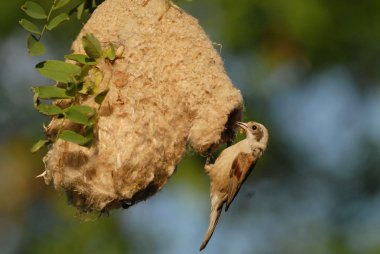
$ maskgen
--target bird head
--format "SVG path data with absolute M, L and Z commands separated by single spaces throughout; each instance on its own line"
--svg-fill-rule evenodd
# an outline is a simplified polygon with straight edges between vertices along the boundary
M 236 125 L 240 127 L 246 132 L 247 138 L 252 138 L 258 142 L 264 142 L 266 143 L 268 139 L 268 131 L 265 126 L 259 123 L 252 121 L 246 123 L 238 121 L 237 123 L 236 121 Z

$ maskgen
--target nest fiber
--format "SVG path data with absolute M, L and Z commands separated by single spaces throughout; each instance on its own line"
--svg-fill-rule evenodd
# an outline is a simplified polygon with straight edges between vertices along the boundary
M 99 110 L 99 117 L 92 146 L 88 148 L 61 140 L 55 142 L 44 159 L 46 167 L 45 182 L 54 184 L 56 188 L 65 190 L 72 204 L 85 211 L 104 211 L 112 208 L 127 207 L 147 198 L 161 189 L 173 173 L 186 150 L 188 143 L 198 153 L 206 153 L 227 141 L 234 121 L 239 120 L 243 102 L 240 91 L 235 88 L 226 74 L 220 57 L 203 30 L 195 19 L 173 4 L 166 10 L 165 0 L 107 0 L 97 8 L 72 45 L 73 52 L 84 54 L 81 39 L 86 33 L 93 33 L 105 48 L 111 42 L 118 50 L 119 57 L 112 66 L 98 66 L 104 75 L 100 85 L 104 88 L 109 87 L 109 91 Z M 57 120 L 53 120 L 49 125 L 54 125 Z

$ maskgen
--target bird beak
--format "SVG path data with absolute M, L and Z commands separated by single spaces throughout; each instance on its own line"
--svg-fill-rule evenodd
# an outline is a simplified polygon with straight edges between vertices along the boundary
M 240 127 L 246 131 L 248 130 L 248 126 L 244 123 L 239 121 L 238 120 L 235 124 Z

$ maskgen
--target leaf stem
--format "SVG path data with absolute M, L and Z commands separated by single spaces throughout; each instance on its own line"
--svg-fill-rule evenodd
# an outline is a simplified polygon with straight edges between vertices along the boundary
M 50 9 L 46 19 L 46 24 L 44 24 L 43 28 L 40 35 L 38 39 L 38 41 L 40 41 L 43 35 L 46 30 L 47 25 L 50 20 L 51 15 L 53 11 L 54 7 L 56 4 L 57 0 L 53 0 L 53 3 Z

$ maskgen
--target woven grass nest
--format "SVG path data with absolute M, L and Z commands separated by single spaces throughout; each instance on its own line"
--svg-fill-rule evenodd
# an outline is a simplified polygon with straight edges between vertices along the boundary
M 99 117 L 95 132 L 94 141 L 89 149 L 63 140 L 58 140 L 51 147 L 44 160 L 46 166 L 45 181 L 59 189 L 65 189 L 71 203 L 82 211 L 104 211 L 122 207 L 126 208 L 153 195 L 163 187 L 175 170 L 183 155 L 190 145 L 197 153 L 206 154 L 229 140 L 235 121 L 240 120 L 243 102 L 240 91 L 235 88 L 225 72 L 222 60 L 203 30 L 195 19 L 173 4 L 166 12 L 165 0 L 107 0 L 97 8 L 72 45 L 73 53 L 83 53 L 81 39 L 84 34 L 93 33 L 104 46 L 111 43 L 122 50 L 121 55 L 110 68 L 106 66 L 102 69 L 104 76 L 101 86 L 108 85 L 109 91 L 99 111 Z M 50 125 L 54 125 L 56 120 L 52 120 Z

